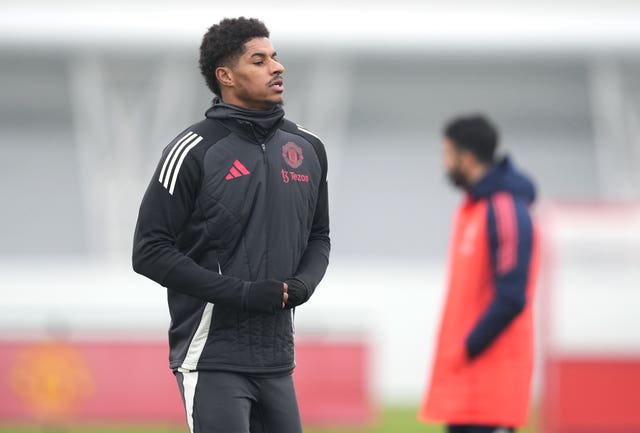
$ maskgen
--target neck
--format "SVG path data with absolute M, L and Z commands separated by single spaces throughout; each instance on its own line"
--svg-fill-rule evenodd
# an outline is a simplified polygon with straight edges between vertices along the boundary
M 225 94 L 225 92 L 222 92 L 223 94 L 221 98 L 221 101 L 226 104 L 232 105 L 240 108 L 248 110 L 261 111 L 265 111 L 270 109 L 273 107 L 266 104 L 253 104 L 243 100 L 231 94 Z
M 477 164 L 472 167 L 467 174 L 467 178 L 470 185 L 476 184 L 479 180 L 483 178 L 490 169 L 492 164 Z

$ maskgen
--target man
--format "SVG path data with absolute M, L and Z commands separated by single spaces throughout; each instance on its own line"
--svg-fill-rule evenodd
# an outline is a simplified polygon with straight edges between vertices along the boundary
M 326 172 L 327 160 L 323 145 L 317 137 L 283 117 L 284 68 L 279 62 L 265 26 L 260 20 L 241 18 L 223 20 L 206 31 L 200 49 L 200 69 L 209 88 L 218 96 L 203 120 L 186 128 L 165 148 L 141 204 L 133 247 L 133 269 L 166 287 L 171 320 L 169 333 L 170 365 L 176 375 L 185 407 L 191 433 L 301 432 L 301 423 L 293 385 L 294 351 L 293 309 L 309 299 L 327 269 L 330 246 Z
M 534 186 L 531 181 L 516 169 L 507 157 L 497 162 L 494 157 L 498 141 L 498 132 L 484 116 L 468 116 L 452 120 L 446 127 L 444 135 L 444 166 L 451 182 L 466 192 L 466 197 L 455 217 L 451 244 L 448 291 L 440 329 L 430 387 L 419 413 L 420 420 L 447 423 L 449 433 L 495 433 L 510 432 L 527 421 L 533 357 L 532 297 L 537 271 L 537 240 L 529 209 L 535 198 Z

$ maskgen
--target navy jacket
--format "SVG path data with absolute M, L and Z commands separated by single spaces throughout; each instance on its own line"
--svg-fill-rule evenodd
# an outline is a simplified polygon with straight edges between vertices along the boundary
M 474 358 L 481 354 L 500 334 L 523 309 L 527 301 L 525 294 L 533 246 L 533 227 L 529 209 L 536 196 L 535 188 L 531 180 L 515 168 L 509 158 L 504 158 L 490 169 L 484 177 L 470 188 L 469 192 L 474 199 L 489 198 L 497 193 L 506 192 L 512 196 L 515 210 L 515 224 L 506 224 L 502 222 L 507 216 L 501 217 L 502 210 L 497 207 L 493 200 L 489 200 L 488 213 L 488 228 L 492 260 L 495 295 L 485 314 L 481 317 L 467 337 L 466 346 L 469 357 Z M 499 255 L 503 253 L 500 244 L 508 238 L 516 243 L 515 260 L 507 269 L 501 269 L 503 261 Z

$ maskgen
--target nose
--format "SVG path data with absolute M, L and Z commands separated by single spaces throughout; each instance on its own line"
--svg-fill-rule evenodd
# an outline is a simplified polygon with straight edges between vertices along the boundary
M 272 74 L 281 75 L 285 72 L 285 68 L 284 67 L 281 63 L 276 60 L 273 60 L 272 67 Z

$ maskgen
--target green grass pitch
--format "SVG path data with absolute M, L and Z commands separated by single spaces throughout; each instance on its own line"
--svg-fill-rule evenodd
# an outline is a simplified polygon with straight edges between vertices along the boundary
M 318 428 L 304 427 L 304 433 L 444 433 L 444 429 L 440 426 L 422 424 L 416 420 L 416 407 L 391 407 L 385 409 L 377 421 L 373 425 L 363 428 Z M 0 421 L 0 433 L 188 433 L 186 426 L 180 428 L 146 427 L 106 427 L 94 426 L 59 428 L 54 427 L 42 428 L 10 426 L 4 425 Z M 518 433 L 531 433 L 531 430 L 525 428 L 518 431 Z

